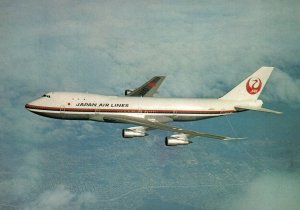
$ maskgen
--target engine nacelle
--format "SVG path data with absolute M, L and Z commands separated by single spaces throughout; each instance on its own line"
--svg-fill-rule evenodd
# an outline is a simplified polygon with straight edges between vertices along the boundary
M 169 146 L 186 145 L 192 143 L 192 141 L 189 141 L 188 137 L 186 136 L 188 135 L 182 134 L 174 134 L 176 135 L 167 136 L 165 139 L 165 145 L 168 146 Z
M 123 128 L 122 133 L 123 138 L 127 138 L 140 137 L 144 137 L 148 135 L 148 134 L 141 130 L 142 131 L 137 131 L 128 129 L 124 129 Z
M 125 92 L 125 96 L 128 95 L 134 91 L 136 89 L 126 89 Z

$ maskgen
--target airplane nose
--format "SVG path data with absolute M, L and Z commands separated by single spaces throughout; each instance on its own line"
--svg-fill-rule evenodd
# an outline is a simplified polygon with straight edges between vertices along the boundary
M 27 103 L 26 105 L 25 103 L 25 107 L 28 111 L 32 111 L 32 109 L 33 107 L 31 103 Z
M 29 109 L 30 105 L 28 102 L 26 105 L 25 103 L 25 108 L 28 109 Z
M 32 111 L 37 107 L 35 106 L 39 105 L 39 99 L 38 99 L 31 101 L 25 104 L 25 108 L 30 111 Z

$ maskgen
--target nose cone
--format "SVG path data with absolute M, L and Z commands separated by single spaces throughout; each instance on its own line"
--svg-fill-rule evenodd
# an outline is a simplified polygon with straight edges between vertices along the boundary
M 25 104 L 25 108 L 28 110 L 30 107 L 30 103 L 26 103 L 28 104 Z
M 35 112 L 38 107 L 39 109 L 41 102 L 40 104 L 41 99 L 37 99 L 35 100 L 34 100 L 26 104 L 25 103 L 25 108 L 30 111 L 33 112 Z
M 25 108 L 29 111 L 34 112 L 35 104 L 34 106 L 32 102 L 34 101 L 30 102 L 26 104 L 25 103 Z
M 44 94 L 43 96 L 25 104 L 25 108 L 29 111 L 39 115 L 44 115 L 45 110 L 47 110 L 47 106 L 48 108 L 50 103 L 51 105 L 51 96 L 54 94 L 50 93 L 46 93 L 48 94 Z

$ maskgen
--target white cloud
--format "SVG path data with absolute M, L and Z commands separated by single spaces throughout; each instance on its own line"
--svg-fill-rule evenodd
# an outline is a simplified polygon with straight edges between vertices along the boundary
M 285 102 L 291 105 L 292 106 L 299 106 L 300 102 L 300 79 L 298 78 L 294 78 L 291 76 L 285 71 L 276 68 L 268 84 L 268 92 L 267 99 L 271 101 L 278 101 Z
M 48 190 L 44 192 L 34 201 L 29 204 L 25 209 L 32 209 L 30 210 L 39 209 L 51 210 L 58 209 L 81 209 L 82 205 L 93 204 L 97 201 L 96 196 L 89 192 L 87 192 L 77 195 L 73 193 L 66 189 L 63 185 L 58 185 L 55 189 L 51 190 Z
M 23 154 L 21 163 L 18 167 L 14 168 L 14 165 L 9 166 L 9 170 L 7 172 L 11 172 L 11 170 L 15 170 L 15 175 L 14 173 L 6 179 L 0 180 L 0 187 L 1 191 L 0 196 L 6 196 L 2 194 L 6 191 L 6 195 L 13 197 L 11 199 L 15 200 L 15 202 L 24 198 L 24 195 L 27 195 L 29 191 L 33 190 L 41 181 L 41 173 L 39 165 L 43 158 L 40 152 L 32 149 L 25 145 L 20 146 L 19 144 L 15 143 L 16 148 L 15 149 L 17 152 Z M 9 157 L 13 159 L 13 156 Z
M 253 181 L 248 187 L 245 192 L 234 196 L 231 200 L 232 206 L 229 208 L 239 210 L 241 209 L 246 210 L 280 210 L 284 209 L 295 210 L 299 209 L 300 203 L 299 197 L 300 193 L 300 179 L 299 175 L 291 174 L 280 173 L 278 174 L 271 174 L 260 177 Z
M 46 210 L 55 209 L 63 209 L 70 208 L 70 203 L 74 197 L 74 195 L 67 190 L 62 186 L 58 186 L 57 188 L 51 191 L 52 190 L 49 190 L 41 194 L 38 198 L 33 204 L 30 208 L 31 209 L 48 209 Z
M 299 49 L 293 42 L 299 38 L 298 27 L 291 27 L 299 21 L 297 13 L 292 13 L 298 4 L 293 7 L 286 6 L 289 4 L 271 3 L 258 1 L 241 4 L 237 2 L 225 4 L 212 5 L 208 2 L 198 2 L 170 4 L 166 3 L 132 1 L 125 4 L 113 1 L 97 3 L 89 2 L 73 4 L 69 1 L 57 2 L 53 3 L 45 2 L 34 4 L 34 10 L 27 4 L 14 6 L 23 8 L 21 13 L 13 13 L 13 6 L 8 14 L 11 24 L 5 25 L 5 31 L 11 31 L 4 37 L 15 43 L 7 42 L 3 43 L 6 51 L 1 60 L 6 70 L 2 77 L 6 81 L 14 80 L 31 92 L 51 90 L 79 90 L 112 94 L 122 94 L 124 89 L 132 82 L 138 81 L 142 82 L 154 75 L 163 74 L 169 76 L 172 80 L 161 91 L 161 95 L 172 96 L 201 96 L 210 97 L 224 93 L 224 86 L 216 86 L 216 82 L 224 82 L 230 88 L 235 85 L 236 79 L 240 80 L 262 65 L 270 65 L 277 62 L 297 62 Z M 15 88 L 11 88 L 11 84 L 3 84 L 13 91 L 20 91 Z M 22 30 L 22 37 L 13 34 Z M 289 12 L 288 16 L 282 16 L 284 11 Z M 35 20 L 37 16 L 41 16 L 39 21 Z M 22 22 L 16 27 L 11 26 Z M 292 92 L 296 92 L 295 87 Z

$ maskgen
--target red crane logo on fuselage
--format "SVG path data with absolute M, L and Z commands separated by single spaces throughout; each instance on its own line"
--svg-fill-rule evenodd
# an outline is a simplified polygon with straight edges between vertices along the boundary
M 260 79 L 258 78 L 251 78 L 247 81 L 246 85 L 246 89 L 248 93 L 253 95 L 258 93 L 259 92 L 260 92 L 262 85 L 262 83 Z

